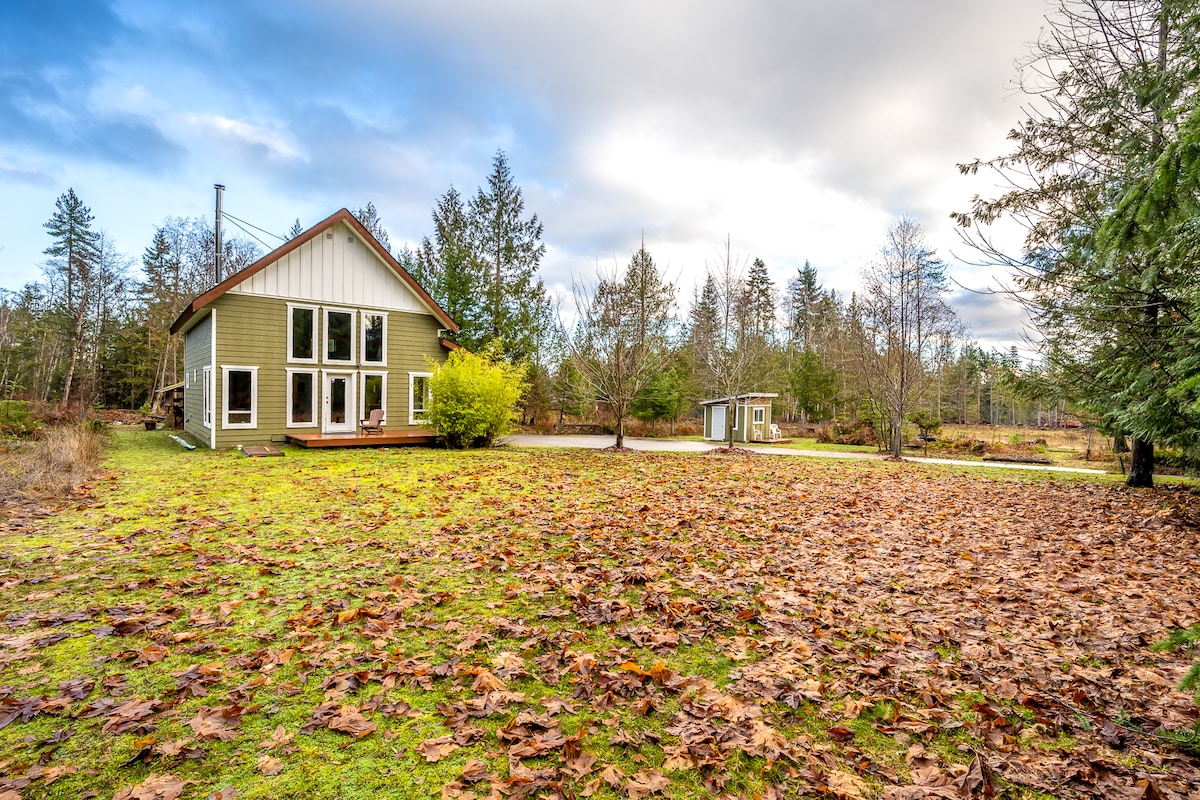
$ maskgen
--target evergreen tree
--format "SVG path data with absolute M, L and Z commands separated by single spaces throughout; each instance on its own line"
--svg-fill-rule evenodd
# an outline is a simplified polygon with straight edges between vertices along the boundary
M 47 263 L 49 276 L 62 287 L 61 318 L 65 325 L 64 335 L 69 342 L 69 352 L 61 399 L 61 407 L 67 407 L 70 401 L 77 367 L 84 344 L 84 329 L 92 285 L 93 271 L 97 263 L 99 236 L 91 227 L 93 216 L 71 188 L 56 200 L 54 213 L 44 226 L 54 242 L 43 252 L 51 258 Z
M 1018 265 L 1017 289 L 1042 337 L 1048 373 L 1063 394 L 1090 405 L 1096 413 L 1133 432 L 1129 486 L 1152 486 L 1154 440 L 1171 435 L 1170 381 L 1160 367 L 1170 356 L 1182 330 L 1177 325 L 1180 272 L 1165 269 L 1156 254 L 1174 244 L 1167 225 L 1147 225 L 1138 236 L 1107 238 L 1101 231 L 1122 206 L 1129 188 L 1138 184 L 1164 156 L 1195 93 L 1195 77 L 1200 71 L 1196 31 L 1199 14 L 1194 0 L 1063 0 L 1022 70 L 1022 89 L 1039 100 L 1024 107 L 1031 113 L 1010 135 L 1016 151 L 991 161 L 961 165 L 965 173 L 993 167 L 1012 188 L 993 200 L 976 199 L 970 212 L 954 216 L 964 226 L 987 225 L 1003 217 L 1023 223 L 1027 230 L 1022 258 L 996 252 L 978 232 L 973 243 L 1001 262 Z
M 838 374 L 831 368 L 827 367 L 816 353 L 810 350 L 804 350 L 799 353 L 787 373 L 787 392 L 794 401 L 803 421 L 829 419 L 833 414 L 838 394 Z
M 764 261 L 760 258 L 755 258 L 748 271 L 746 286 L 742 302 L 745 318 L 746 333 L 767 341 L 773 340 L 776 321 L 776 312 L 774 286 Z
M 384 249 L 391 253 L 390 239 L 377 209 L 369 200 L 365 207 L 352 211 L 353 216 L 359 221 Z M 297 218 L 294 228 L 300 226 Z
M 301 225 L 299 218 L 296 218 L 292 226 L 285 235 L 285 239 L 290 241 L 304 232 L 304 229 Z
M 790 341 L 800 350 L 814 349 L 815 328 L 823 295 L 817 280 L 817 272 L 807 260 L 803 267 L 798 269 L 797 275 L 789 280 L 784 304 L 787 317 L 787 330 Z
M 468 207 L 473 251 L 480 263 L 486 266 L 486 281 L 483 285 L 484 304 L 473 335 L 483 342 L 500 341 L 508 358 L 519 361 L 533 358 L 548 329 L 550 311 L 543 284 L 536 274 L 546 249 L 541 240 L 543 227 L 536 214 L 526 218 L 522 190 L 515 183 L 505 154 L 499 149 L 494 157 L 486 186 L 480 188 Z
M 474 351 L 480 350 L 490 338 L 487 334 L 487 279 L 481 259 L 473 248 L 471 221 L 462 197 L 453 186 L 436 201 L 432 214 L 434 229 L 433 238 L 425 237 L 415 255 L 418 268 L 418 280 L 442 307 L 460 326 L 458 341 L 462 346 Z

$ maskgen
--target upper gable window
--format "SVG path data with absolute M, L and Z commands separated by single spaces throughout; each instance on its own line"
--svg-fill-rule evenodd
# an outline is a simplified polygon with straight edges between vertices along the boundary
M 288 309 L 288 361 L 315 363 L 317 359 L 316 348 L 316 308 L 289 304 Z
M 386 365 L 386 346 L 387 314 L 363 311 L 362 316 L 362 364 Z
M 353 364 L 355 347 L 355 313 L 351 311 L 345 311 L 325 309 L 325 352 L 324 363 Z

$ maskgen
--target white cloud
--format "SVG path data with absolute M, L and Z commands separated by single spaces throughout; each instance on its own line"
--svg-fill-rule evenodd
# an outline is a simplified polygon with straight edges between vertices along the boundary
M 285 124 L 277 121 L 266 122 L 234 119 L 214 113 L 187 113 L 178 120 L 183 125 L 169 124 L 179 138 L 196 140 L 197 136 L 213 138 L 274 160 L 308 160 L 297 143 L 285 131 Z

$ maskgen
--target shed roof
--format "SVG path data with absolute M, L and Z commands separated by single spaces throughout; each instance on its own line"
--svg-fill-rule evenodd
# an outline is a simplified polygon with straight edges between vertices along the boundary
M 233 288 L 339 222 L 349 225 L 380 258 L 417 296 L 430 311 L 449 331 L 458 332 L 459 326 L 374 237 L 350 211 L 343 208 L 241 270 L 235 273 L 194 299 L 181 313 L 169 329 L 172 334 L 179 332 L 196 313 Z
M 727 404 L 732 400 L 736 402 L 758 399 L 768 399 L 778 397 L 778 393 L 755 392 L 757 393 L 746 393 L 738 395 L 733 398 L 718 398 L 700 401 L 700 405 L 705 406 L 719 404 Z

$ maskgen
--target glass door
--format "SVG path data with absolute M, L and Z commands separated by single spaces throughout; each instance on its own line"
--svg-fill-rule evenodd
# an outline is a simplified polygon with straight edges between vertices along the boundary
M 354 388 L 353 373 L 326 372 L 324 378 L 323 406 L 324 416 L 322 431 L 328 433 L 356 432 L 357 422 L 355 417 Z

